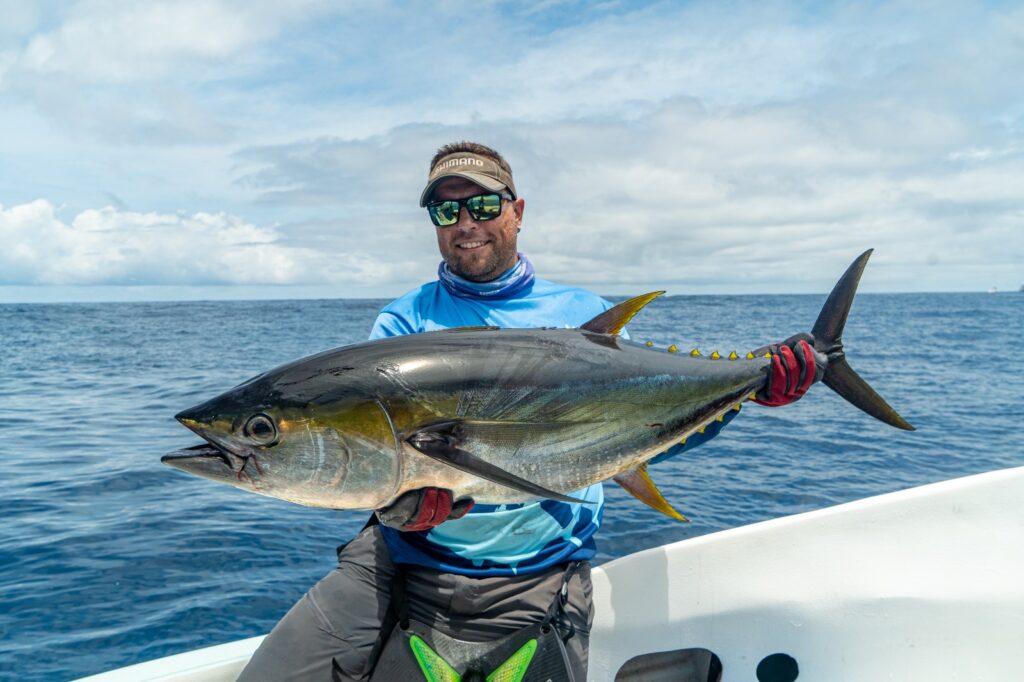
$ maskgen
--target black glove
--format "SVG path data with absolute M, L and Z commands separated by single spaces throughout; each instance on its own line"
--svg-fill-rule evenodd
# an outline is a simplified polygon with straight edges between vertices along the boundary
M 462 518 L 473 506 L 474 502 L 470 497 L 453 503 L 452 491 L 434 486 L 405 492 L 392 504 L 375 512 L 382 524 L 400 531 L 419 531 L 428 530 L 447 520 Z

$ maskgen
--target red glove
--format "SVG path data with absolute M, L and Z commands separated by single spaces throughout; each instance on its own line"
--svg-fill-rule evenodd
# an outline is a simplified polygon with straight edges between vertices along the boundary
M 790 404 L 804 395 L 811 385 L 822 378 L 825 370 L 826 358 L 813 349 L 813 338 L 806 334 L 798 334 L 779 344 L 774 344 L 763 349 L 772 353 L 771 364 L 766 385 L 756 393 L 755 402 L 762 405 L 774 407 Z
M 461 518 L 473 507 L 474 501 L 469 498 L 453 503 L 453 496 L 451 490 L 433 487 L 429 487 L 406 492 L 393 503 L 387 507 L 377 510 L 377 516 L 382 524 L 400 531 L 419 531 L 428 530 L 448 520 Z

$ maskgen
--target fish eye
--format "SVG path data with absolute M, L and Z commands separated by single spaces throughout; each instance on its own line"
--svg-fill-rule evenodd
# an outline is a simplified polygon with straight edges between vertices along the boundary
M 268 415 L 260 413 L 249 418 L 244 427 L 243 434 L 260 444 L 267 446 L 272 445 L 278 440 L 278 432 L 275 423 Z

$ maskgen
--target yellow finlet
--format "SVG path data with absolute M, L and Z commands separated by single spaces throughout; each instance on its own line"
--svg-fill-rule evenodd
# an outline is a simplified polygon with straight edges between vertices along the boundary
M 683 439 L 679 441 L 679 445 L 683 445 L 685 446 L 687 440 L 688 439 L 684 438 Z
M 738 355 L 736 351 L 734 350 L 732 351 L 731 351 L 728 357 L 729 361 L 733 361 L 738 359 Z
M 645 343 L 646 347 L 648 347 L 649 348 L 654 346 L 654 343 L 651 341 L 646 341 Z
M 767 358 L 771 358 L 772 356 L 771 352 L 767 350 L 763 356 L 763 357 Z
M 704 434 L 706 430 L 706 426 L 703 426 L 699 428 L 697 432 L 700 434 Z
M 742 407 L 742 405 L 741 403 L 737 403 L 732 409 L 737 412 L 740 412 Z
M 751 360 L 755 358 L 754 354 L 750 351 L 748 351 L 746 355 L 746 359 Z
M 629 299 L 596 316 L 580 327 L 584 330 L 603 334 L 618 335 L 629 321 L 647 304 L 655 298 L 665 293 L 665 291 L 656 291 Z
M 646 463 L 618 475 L 612 479 L 637 499 L 652 508 L 679 521 L 688 522 L 687 518 L 675 510 L 665 499 L 648 474 Z
M 691 350 L 690 355 L 692 357 L 701 357 L 701 353 L 697 347 L 696 347 Z
M 716 419 L 719 423 L 724 422 L 724 413 L 722 414 L 717 416 Z
M 675 353 L 679 351 L 678 347 L 674 344 L 673 344 L 668 347 L 667 351 L 670 353 Z
M 716 350 L 711 353 L 710 358 L 710 359 L 715 360 L 719 359 L 722 357 L 721 356 L 717 350 Z
M 750 400 L 755 400 L 757 396 L 756 393 L 757 392 L 752 392 L 748 397 L 747 399 Z

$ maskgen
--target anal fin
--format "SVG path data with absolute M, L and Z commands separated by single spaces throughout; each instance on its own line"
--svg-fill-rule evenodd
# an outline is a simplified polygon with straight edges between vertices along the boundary
M 637 499 L 652 508 L 679 521 L 688 522 L 687 518 L 675 510 L 662 495 L 647 472 L 647 467 L 646 463 L 624 472 L 614 477 L 612 479 Z

